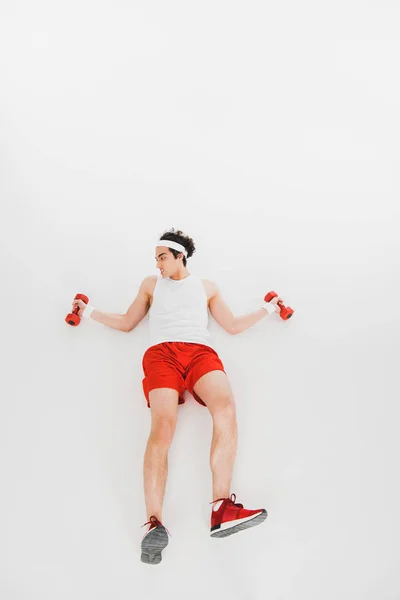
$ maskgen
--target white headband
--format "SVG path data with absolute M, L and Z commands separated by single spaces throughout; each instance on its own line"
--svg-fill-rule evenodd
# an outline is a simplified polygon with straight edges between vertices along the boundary
M 183 253 L 186 258 L 187 256 L 187 252 L 184 246 L 176 242 L 169 240 L 162 239 L 157 242 L 157 246 L 165 246 L 169 248 L 172 248 Z M 161 243 L 161 242 L 165 242 L 166 243 Z

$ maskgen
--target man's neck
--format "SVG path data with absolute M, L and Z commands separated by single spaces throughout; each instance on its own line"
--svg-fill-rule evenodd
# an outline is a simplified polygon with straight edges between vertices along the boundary
M 177 281 L 182 280 L 190 276 L 190 274 L 188 271 L 186 272 L 173 277 L 170 277 L 173 281 Z

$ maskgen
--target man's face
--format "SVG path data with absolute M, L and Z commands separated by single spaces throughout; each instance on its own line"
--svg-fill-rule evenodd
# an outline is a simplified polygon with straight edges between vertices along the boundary
M 159 269 L 163 277 L 168 276 L 168 274 L 171 270 L 172 264 L 172 260 L 174 260 L 174 257 L 171 251 L 166 247 L 162 246 L 158 246 L 156 249 L 156 253 L 155 257 L 156 261 L 156 268 Z

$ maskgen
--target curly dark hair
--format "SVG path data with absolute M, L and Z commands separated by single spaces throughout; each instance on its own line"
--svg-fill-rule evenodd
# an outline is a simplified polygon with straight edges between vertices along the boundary
M 193 239 L 186 235 L 185 235 L 183 231 L 172 228 L 165 231 L 160 238 L 172 241 L 174 241 L 183 245 L 187 251 L 187 257 L 183 256 L 183 263 L 186 268 L 187 258 L 191 257 L 194 253 L 196 251 L 195 246 Z M 173 254 L 176 259 L 180 253 L 180 252 L 171 248 L 169 249 Z

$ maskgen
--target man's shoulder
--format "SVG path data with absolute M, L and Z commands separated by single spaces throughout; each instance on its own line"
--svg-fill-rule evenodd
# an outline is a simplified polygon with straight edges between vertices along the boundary
M 213 280 L 202 278 L 201 280 L 207 292 L 208 298 L 210 299 L 214 296 L 215 296 L 218 290 L 217 284 Z
M 216 283 L 212 280 L 205 278 L 201 278 L 202 281 L 206 284 L 212 287 L 215 287 L 216 285 Z
M 157 275 L 149 275 L 143 279 L 142 285 L 145 287 L 146 291 L 149 295 L 152 295 L 155 285 L 157 281 L 158 277 Z
M 151 275 L 147 276 L 143 279 L 142 284 L 144 284 L 148 286 L 155 283 L 157 281 L 158 277 L 157 275 Z

